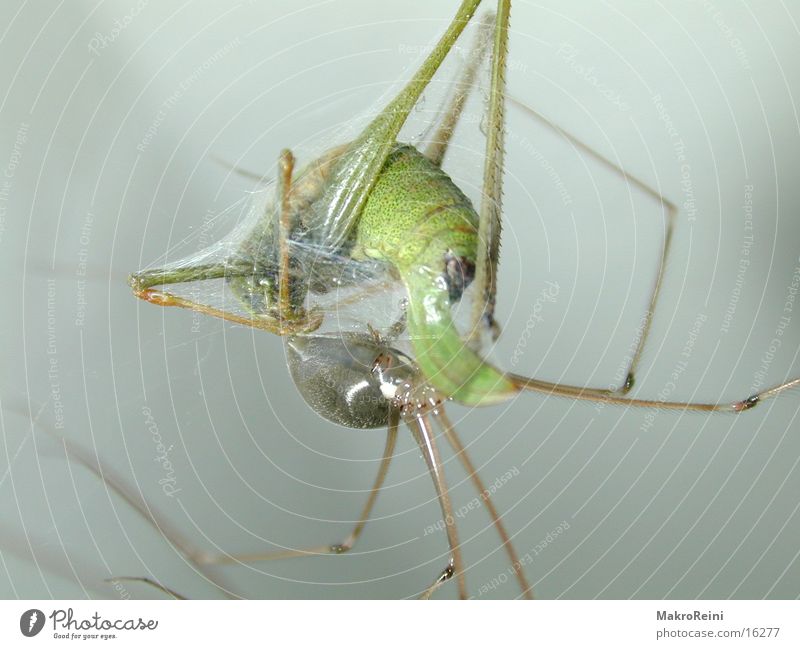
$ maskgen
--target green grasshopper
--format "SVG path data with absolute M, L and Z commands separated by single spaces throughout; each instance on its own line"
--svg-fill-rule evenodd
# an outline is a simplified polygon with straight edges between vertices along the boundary
M 491 72 L 486 122 L 486 144 L 482 199 L 478 211 L 440 167 L 463 107 L 464 93 L 456 93 L 431 144 L 423 151 L 397 141 L 398 133 L 433 76 L 476 11 L 481 0 L 464 0 L 443 35 L 409 83 L 354 140 L 330 150 L 297 171 L 290 150 L 280 152 L 275 200 L 219 262 L 178 262 L 160 269 L 136 272 L 129 280 L 136 296 L 160 306 L 178 306 L 268 331 L 286 338 L 290 370 L 296 385 L 310 406 L 325 418 L 351 428 L 389 428 L 379 473 L 354 530 L 343 543 L 304 550 L 219 559 L 252 561 L 320 553 L 342 553 L 352 548 L 368 519 L 387 472 L 401 419 L 409 426 L 427 462 L 443 513 L 450 550 L 450 561 L 421 596 L 428 599 L 445 580 L 456 579 L 460 598 L 468 595 L 457 530 L 433 425 L 436 421 L 480 493 L 488 494 L 442 406 L 448 399 L 469 406 L 498 404 L 527 391 L 621 405 L 704 411 L 741 412 L 800 383 L 799 378 L 730 404 L 668 402 L 627 398 L 646 339 L 661 283 L 660 273 L 650 296 L 650 308 L 623 386 L 617 391 L 550 383 L 505 372 L 482 358 L 479 344 L 485 334 L 498 335 L 494 314 L 501 231 L 501 206 L 504 139 L 505 76 L 510 0 L 498 0 L 496 14 L 484 23 L 459 87 L 471 87 L 478 66 L 488 54 Z M 386 332 L 320 334 L 325 315 L 309 297 L 325 291 L 318 278 L 331 276 L 318 269 L 336 265 L 336 259 L 388 267 L 404 286 L 408 300 L 401 318 Z M 222 279 L 238 303 L 238 311 L 215 307 L 166 291 L 161 286 Z M 486 506 L 507 552 L 524 597 L 532 597 L 532 591 L 497 510 L 487 497 Z M 459 334 L 450 311 L 470 285 L 476 293 L 467 334 Z M 659 196 L 670 217 L 660 267 L 663 271 L 675 207 Z M 411 355 L 396 349 L 392 343 L 405 330 L 411 342 Z M 338 285 L 358 284 L 364 276 L 338 277 Z M 658 196 L 635 178 L 622 174 L 629 181 Z

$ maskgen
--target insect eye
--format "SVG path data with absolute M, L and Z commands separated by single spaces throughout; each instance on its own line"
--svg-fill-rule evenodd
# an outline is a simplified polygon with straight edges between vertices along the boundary
M 460 299 L 464 291 L 474 279 L 475 265 L 467 258 L 454 255 L 450 250 L 444 257 L 445 265 L 445 271 L 443 275 L 443 279 L 448 291 L 449 297 L 451 302 L 455 302 Z

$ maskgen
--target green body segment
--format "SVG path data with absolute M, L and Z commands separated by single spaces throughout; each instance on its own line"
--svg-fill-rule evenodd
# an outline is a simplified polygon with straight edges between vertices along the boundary
M 410 145 L 399 144 L 394 147 L 370 193 L 357 224 L 353 256 L 386 260 L 395 267 L 408 292 L 407 325 L 416 361 L 424 375 L 439 392 L 466 405 L 488 405 L 506 400 L 519 390 L 506 375 L 487 363 L 462 340 L 452 320 L 450 294 L 446 274 L 448 259 L 462 259 L 463 265 L 474 268 L 477 248 L 478 217 L 469 200 L 442 170 Z

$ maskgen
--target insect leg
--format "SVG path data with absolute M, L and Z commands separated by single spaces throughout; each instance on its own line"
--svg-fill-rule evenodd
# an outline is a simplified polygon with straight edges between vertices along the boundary
M 306 319 L 285 321 L 262 313 L 245 316 L 206 305 L 167 292 L 153 289 L 158 286 L 215 279 L 245 277 L 253 274 L 253 264 L 238 262 L 227 263 L 203 265 L 174 269 L 164 269 L 148 270 L 133 274 L 129 278 L 129 283 L 136 297 L 160 306 L 173 306 L 180 307 L 233 322 L 268 331 L 281 336 L 296 333 L 308 333 L 318 328 L 323 319 L 321 314 L 312 312 Z
M 479 474 L 476 470 L 468 454 L 443 407 L 438 412 L 446 438 L 455 452 L 462 465 L 470 477 L 479 495 L 486 505 L 488 512 L 505 548 L 522 592 L 523 597 L 527 599 L 533 599 L 532 589 L 526 579 L 522 566 L 515 549 L 502 521 Z
M 318 225 L 322 244 L 334 248 L 341 246 L 354 226 L 371 190 L 378 178 L 395 143 L 397 135 L 417 101 L 459 36 L 473 16 L 481 0 L 463 0 L 451 22 L 413 77 L 391 102 L 384 108 L 349 146 L 347 152 L 335 171 L 322 200 L 327 207 L 322 222 Z
M 435 134 L 424 151 L 424 155 L 438 166 L 441 166 L 469 93 L 475 86 L 475 80 L 478 70 L 486 55 L 490 38 L 492 24 L 495 19 L 494 13 L 483 17 L 465 68 L 462 73 L 460 78 L 454 85 L 449 105 L 444 112 L 444 116 Z
M 311 333 L 321 325 L 323 318 L 322 314 L 313 312 L 308 319 L 295 322 L 287 322 L 282 319 L 276 319 L 266 315 L 260 315 L 244 316 L 198 303 L 171 294 L 158 291 L 148 290 L 145 294 L 137 296 L 147 301 L 160 306 L 173 306 L 185 308 L 234 323 L 265 330 L 276 335 L 283 336 L 299 333 Z
M 491 79 L 487 120 L 486 145 L 482 200 L 479 214 L 480 218 L 474 283 L 478 291 L 472 310 L 472 323 L 468 339 L 473 347 L 478 345 L 484 326 L 488 326 L 495 338 L 499 335 L 499 327 L 494 319 L 494 314 L 501 231 L 503 166 L 505 129 L 504 120 L 505 80 L 510 0 L 498 0 L 498 7 L 494 31 L 491 64 Z
M 290 298 L 290 271 L 289 238 L 292 228 L 291 212 L 289 202 L 292 175 L 295 161 L 294 157 L 289 149 L 283 149 L 280 154 L 278 164 L 279 175 L 278 188 L 278 204 L 277 217 L 278 221 L 276 230 L 278 235 L 279 287 L 278 295 L 279 313 L 282 320 L 284 316 L 294 320 L 292 316 L 295 311 Z
M 441 584 L 454 576 L 457 580 L 459 596 L 462 600 L 467 598 L 466 582 L 464 576 L 463 561 L 459 544 L 455 520 L 450 500 L 443 467 L 428 416 L 424 413 L 424 406 L 416 407 L 404 417 L 425 458 L 435 486 L 442 511 L 450 550 L 450 559 L 447 566 L 440 574 L 431 586 L 421 595 L 421 599 L 428 599 Z

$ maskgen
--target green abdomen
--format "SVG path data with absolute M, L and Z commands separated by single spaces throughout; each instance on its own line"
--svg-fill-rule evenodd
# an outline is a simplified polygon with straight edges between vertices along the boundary
M 357 226 L 354 255 L 386 260 L 394 266 L 407 288 L 409 300 L 407 325 L 417 363 L 428 381 L 443 395 L 469 405 L 491 404 L 508 398 L 517 391 L 503 374 L 486 363 L 465 344 L 457 332 L 450 313 L 451 303 L 458 299 L 473 277 L 477 246 L 478 218 L 469 200 L 443 171 L 410 145 L 398 144 L 390 155 L 367 201 Z

